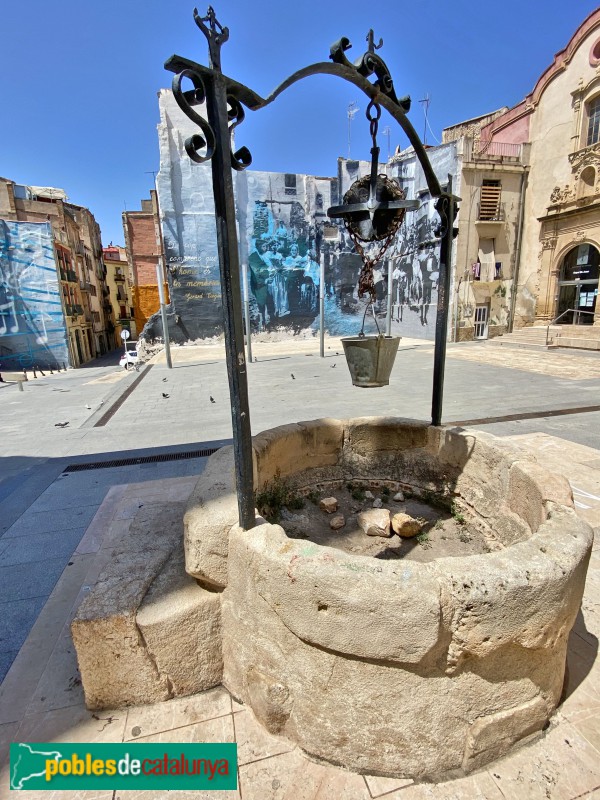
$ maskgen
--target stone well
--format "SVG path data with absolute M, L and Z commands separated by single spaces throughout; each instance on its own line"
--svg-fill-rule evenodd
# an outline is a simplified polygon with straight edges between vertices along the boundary
M 428 502 L 453 502 L 485 538 L 489 552 L 477 555 L 433 558 L 425 563 L 401 558 L 389 560 L 351 553 L 288 536 L 283 527 L 263 522 L 249 532 L 239 530 L 232 447 L 221 449 L 210 458 L 187 505 L 143 503 L 127 530 L 111 536 L 102 551 L 105 565 L 92 591 L 85 597 L 71 625 L 86 701 L 90 709 L 111 708 L 193 694 L 222 683 L 249 707 L 269 731 L 286 736 L 314 756 L 366 773 L 430 779 L 473 769 L 505 753 L 513 743 L 542 731 L 559 702 L 563 684 L 567 639 L 580 605 L 592 539 L 592 529 L 576 516 L 567 480 L 549 473 L 522 452 L 489 435 L 465 433 L 400 419 L 367 418 L 344 421 L 327 419 L 288 425 L 262 433 L 253 440 L 256 489 L 280 475 L 299 490 L 331 494 L 349 482 L 400 488 Z
M 473 769 L 506 752 L 513 743 L 542 730 L 559 702 L 563 685 L 567 640 L 581 602 L 592 539 L 592 529 L 575 515 L 569 483 L 545 471 L 535 460 L 490 435 L 465 433 L 400 419 L 363 418 L 345 421 L 326 419 L 287 425 L 263 433 L 254 439 L 255 487 L 260 488 L 278 472 L 298 489 L 334 489 L 350 481 L 378 482 L 456 503 L 477 522 L 492 545 L 489 554 L 440 558 L 427 563 L 381 560 L 289 538 L 282 526 L 264 523 L 245 533 L 238 528 L 231 447 L 212 456 L 189 501 L 184 521 L 186 571 L 220 598 L 223 673 L 222 682 L 233 695 L 249 705 L 268 730 L 288 737 L 312 755 L 360 772 L 424 778 Z

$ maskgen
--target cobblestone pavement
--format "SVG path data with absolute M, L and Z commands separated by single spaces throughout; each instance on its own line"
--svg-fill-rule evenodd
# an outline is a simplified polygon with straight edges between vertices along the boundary
M 500 366 L 532 373 L 557 377 L 569 380 L 586 380 L 600 377 L 600 358 L 596 352 L 587 353 L 564 349 L 556 350 L 538 350 L 494 345 L 488 342 L 449 346 L 447 353 L 449 358 Z

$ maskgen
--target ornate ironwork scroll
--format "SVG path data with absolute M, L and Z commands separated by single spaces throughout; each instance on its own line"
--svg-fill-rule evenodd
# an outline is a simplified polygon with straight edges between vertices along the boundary
M 367 49 L 355 63 L 350 62 L 346 55 L 352 44 L 344 36 L 330 48 L 330 62 L 318 62 L 299 70 L 290 76 L 265 98 L 221 72 L 220 47 L 229 39 L 229 30 L 218 22 L 214 10 L 210 6 L 204 18 L 194 8 L 194 20 L 209 43 L 209 67 L 175 55 L 167 60 L 165 68 L 174 73 L 173 92 L 179 107 L 201 130 L 186 141 L 185 148 L 190 158 L 197 163 L 211 162 L 222 292 L 224 300 L 224 329 L 232 415 L 235 463 L 240 526 L 246 529 L 254 527 L 253 471 L 246 366 L 244 357 L 241 295 L 231 169 L 243 170 L 251 164 L 252 158 L 247 146 L 233 151 L 233 134 L 245 117 L 245 109 L 256 111 L 269 105 L 290 86 L 312 75 L 333 75 L 356 85 L 375 105 L 385 108 L 403 129 L 422 167 L 431 196 L 439 198 L 438 212 L 447 220 L 442 222 L 443 236 L 441 248 L 439 292 L 433 391 L 432 422 L 440 424 L 448 308 L 445 299 L 448 295 L 450 255 L 451 251 L 455 197 L 442 191 L 422 143 L 406 115 L 410 107 L 410 97 L 398 99 L 389 69 L 377 51 L 384 45 L 382 39 L 376 44 L 372 29 L 367 36 Z M 184 91 L 181 83 L 190 79 L 193 88 Z M 207 119 L 200 112 L 206 103 Z

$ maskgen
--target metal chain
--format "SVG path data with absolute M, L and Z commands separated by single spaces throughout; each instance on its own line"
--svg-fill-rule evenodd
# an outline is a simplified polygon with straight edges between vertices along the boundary
M 357 251 L 363 262 L 363 266 L 359 275 L 358 294 L 360 298 L 366 294 L 371 296 L 371 302 L 374 302 L 376 293 L 373 276 L 373 270 L 375 265 L 380 262 L 391 245 L 399 227 L 400 221 L 397 222 L 375 254 L 371 256 L 367 255 L 360 241 L 353 230 L 349 229 L 348 233 Z
M 372 99 L 367 106 L 366 115 L 367 118 L 370 122 L 370 132 L 374 149 L 377 146 L 376 140 L 378 129 L 378 122 L 381 116 L 381 106 Z M 375 108 L 375 116 L 371 116 L 371 110 Z

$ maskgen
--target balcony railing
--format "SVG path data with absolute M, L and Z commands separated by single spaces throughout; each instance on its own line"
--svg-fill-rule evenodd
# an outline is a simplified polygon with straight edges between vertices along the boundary
M 522 155 L 522 145 L 488 140 L 474 139 L 472 145 L 472 158 L 478 160 L 496 160 L 509 159 L 520 160 Z
M 66 280 L 69 282 L 77 283 L 78 282 L 78 278 L 76 272 L 73 270 L 67 269 L 65 272 L 66 276 Z
M 505 222 L 505 214 L 504 205 L 499 203 L 494 206 L 494 204 L 487 203 L 482 204 L 478 204 L 477 222 Z
M 121 281 L 125 281 L 126 277 L 124 273 L 119 269 L 117 269 L 114 274 L 115 280 Z

